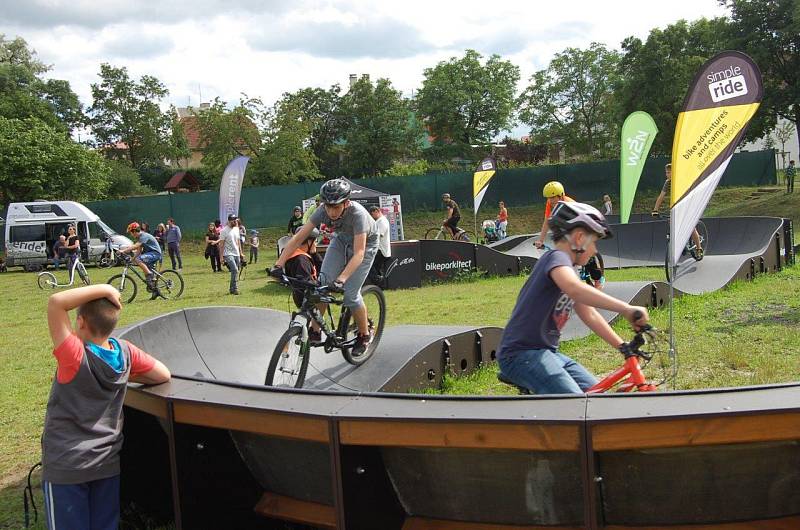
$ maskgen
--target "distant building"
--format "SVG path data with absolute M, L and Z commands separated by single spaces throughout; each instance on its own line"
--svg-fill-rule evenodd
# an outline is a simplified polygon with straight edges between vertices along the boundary
M 782 169 L 787 166 L 790 160 L 798 161 L 798 156 L 800 156 L 800 147 L 798 144 L 797 132 L 792 122 L 784 119 L 779 119 L 776 127 L 784 127 L 791 126 L 791 134 L 788 140 L 783 147 L 774 130 L 764 137 L 755 141 L 743 144 L 739 148 L 740 151 L 758 151 L 771 148 L 775 149 L 776 153 L 776 165 L 777 169 Z

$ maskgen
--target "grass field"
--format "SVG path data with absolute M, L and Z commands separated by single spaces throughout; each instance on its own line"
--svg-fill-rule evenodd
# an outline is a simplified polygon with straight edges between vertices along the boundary
M 722 291 L 698 297 L 686 297 L 676 302 L 676 331 L 681 362 L 679 388 L 717 387 L 795 381 L 800 370 L 800 297 L 786 295 L 800 292 L 800 268 L 796 267 L 749 283 L 740 283 Z M 37 288 L 35 274 L 11 271 L 0 276 L 4 297 L 0 305 L 0 448 L 0 529 L 21 527 L 21 481 L 30 466 L 40 459 L 39 441 L 46 402 L 55 367 L 46 328 L 45 312 L 47 294 Z M 504 326 L 525 277 L 479 279 L 468 283 L 433 285 L 419 289 L 387 292 L 388 324 L 452 324 Z M 284 288 L 266 282 L 263 268 L 273 263 L 275 242 L 283 233 L 278 228 L 261 231 L 265 244 L 259 265 L 248 268 L 239 297 L 227 296 L 228 274 L 212 274 L 198 243 L 184 245 L 186 290 L 182 299 L 171 301 L 148 301 L 143 295 L 123 310 L 121 326 L 184 307 L 223 305 L 267 307 L 286 311 L 292 302 Z M 707 214 L 770 215 L 800 218 L 800 200 L 776 193 L 747 201 L 752 189 L 719 189 Z M 620 363 L 619 356 L 595 339 L 589 338 L 566 343 L 563 348 L 595 373 L 604 374 Z M 445 392 L 493 394 L 512 391 L 496 382 L 494 367 L 488 367 L 472 376 L 447 382 Z M 510 209 L 510 234 L 537 231 L 543 210 L 539 207 Z M 424 230 L 442 220 L 439 212 L 406 215 L 406 238 L 420 237 Z M 609 281 L 628 279 L 663 279 L 663 270 L 656 268 L 609 272 Z M 94 283 L 106 281 L 116 270 L 88 269 Z M 648 211 L 654 196 L 641 198 L 635 211 Z M 655 325 L 665 327 L 666 311 L 653 311 Z M 624 337 L 631 334 L 620 325 L 618 329 Z M 471 218 L 471 212 L 464 211 L 464 219 Z

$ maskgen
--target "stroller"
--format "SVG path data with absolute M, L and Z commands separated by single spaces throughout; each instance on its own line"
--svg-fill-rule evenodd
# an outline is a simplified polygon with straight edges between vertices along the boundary
M 499 241 L 500 237 L 494 220 L 484 220 L 482 223 L 483 238 L 486 243 L 491 243 Z

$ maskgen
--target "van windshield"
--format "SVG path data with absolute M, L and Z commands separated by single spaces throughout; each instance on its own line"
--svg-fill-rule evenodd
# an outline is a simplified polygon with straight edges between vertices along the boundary
M 98 219 L 97 223 L 99 226 L 99 228 L 109 235 L 116 234 L 115 230 L 114 230 L 104 223 L 102 220 Z

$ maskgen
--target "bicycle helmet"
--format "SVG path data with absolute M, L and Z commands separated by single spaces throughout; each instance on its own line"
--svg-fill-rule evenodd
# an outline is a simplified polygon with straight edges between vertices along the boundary
M 350 197 L 351 187 L 349 182 L 342 178 L 338 178 L 327 181 L 320 187 L 320 198 L 323 203 L 333 205 L 342 203 Z
M 449 193 L 443 193 L 442 196 L 442 200 L 445 201 L 450 199 L 451 197 Z
M 565 195 L 565 191 L 563 186 L 560 182 L 556 181 L 551 181 L 546 184 L 543 189 L 543 196 L 546 198 L 559 197 Z
M 315 240 L 319 238 L 320 232 L 317 228 L 314 228 L 308 235 L 306 239 L 306 241 Z
M 300 206 L 294 206 L 293 211 L 294 212 L 302 212 L 302 210 Z
M 551 216 L 548 220 L 548 225 L 553 231 L 555 237 L 565 234 L 578 227 L 583 228 L 598 235 L 600 239 L 607 239 L 614 236 L 605 218 L 601 212 L 592 206 L 583 203 L 573 202 L 567 202 L 559 201 L 553 211 Z
M 139 223 L 134 221 L 130 223 L 127 227 L 126 232 L 130 233 L 134 231 L 140 231 L 141 229 Z

